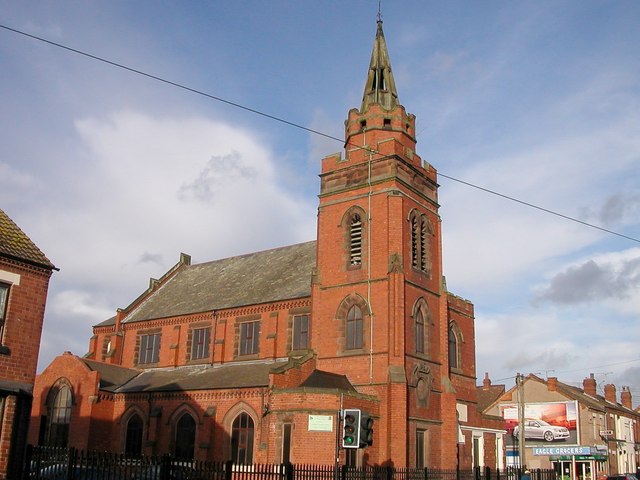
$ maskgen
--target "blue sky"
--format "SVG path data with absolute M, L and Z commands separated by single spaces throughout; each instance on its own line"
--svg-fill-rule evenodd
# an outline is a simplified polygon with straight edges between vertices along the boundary
M 51 281 L 39 369 L 64 350 L 85 354 L 92 326 L 126 306 L 186 252 L 198 262 L 314 239 L 320 158 L 341 150 L 343 144 L 0 28 L 0 90 L 0 205 L 60 268 Z M 640 3 L 633 1 L 405 1 L 382 1 L 384 28 L 401 104 L 417 116 L 418 153 L 440 173 L 636 238 L 640 238 Z M 629 385 L 640 401 L 640 243 L 598 231 L 439 177 L 445 273 L 449 290 L 476 303 L 477 377 L 488 371 L 494 382 L 512 385 L 515 372 L 555 375 L 572 384 L 594 372 L 599 384 Z M 0 23 L 342 139 L 348 109 L 359 107 L 376 27 L 377 1 L 245 1 L 234 2 L 0 1 Z

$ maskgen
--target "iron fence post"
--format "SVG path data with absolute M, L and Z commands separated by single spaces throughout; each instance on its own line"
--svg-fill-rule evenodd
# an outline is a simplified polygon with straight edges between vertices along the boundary
M 71 480 L 77 457 L 77 451 L 74 447 L 70 447 L 68 450 L 67 465 L 66 478 L 67 480 Z
M 224 465 L 225 465 L 224 470 L 224 476 L 225 480 L 230 480 L 232 479 L 233 471 L 233 462 L 232 460 L 228 460 Z
M 171 472 L 170 473 L 171 466 L 170 457 L 167 453 L 161 457 L 160 468 L 160 476 L 159 480 L 169 480 Z
M 390 465 L 386 467 L 386 480 L 394 480 L 394 470 L 393 466 Z
M 25 458 L 25 469 L 24 467 L 23 472 L 22 479 L 27 480 L 28 479 L 31 472 L 31 463 L 33 455 L 33 446 L 29 444 L 28 444 L 26 449 Z
M 285 465 L 284 463 L 285 479 L 288 480 L 293 480 L 294 478 L 294 465 L 291 463 L 286 463 Z

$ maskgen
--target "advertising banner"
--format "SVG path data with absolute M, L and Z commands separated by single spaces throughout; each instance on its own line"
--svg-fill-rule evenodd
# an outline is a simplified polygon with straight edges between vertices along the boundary
M 577 401 L 561 402 L 527 403 L 524 407 L 524 420 L 525 446 L 578 445 Z M 500 409 L 501 414 L 505 420 L 507 431 L 507 445 L 513 446 L 517 445 L 520 426 L 518 422 L 518 404 L 501 404 Z

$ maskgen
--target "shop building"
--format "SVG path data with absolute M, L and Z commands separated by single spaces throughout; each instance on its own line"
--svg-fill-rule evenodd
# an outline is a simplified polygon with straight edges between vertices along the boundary
M 553 377 L 544 380 L 532 374 L 523 378 L 521 383 L 506 391 L 485 408 L 485 412 L 504 417 L 507 432 L 506 441 L 507 463 L 513 465 L 523 464 L 530 468 L 554 468 L 560 477 L 573 480 L 595 480 L 603 475 L 636 472 L 638 465 L 638 429 L 640 425 L 640 414 L 633 410 L 631 392 L 628 387 L 622 387 L 619 400 L 613 384 L 604 385 L 603 392 L 599 393 L 594 375 L 585 378 L 581 388 L 564 383 Z M 525 426 L 524 463 L 520 457 L 519 434 L 521 410 Z

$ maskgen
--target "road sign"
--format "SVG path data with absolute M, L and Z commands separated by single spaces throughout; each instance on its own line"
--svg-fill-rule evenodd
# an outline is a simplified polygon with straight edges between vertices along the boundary
M 613 431 L 611 430 L 602 430 L 598 433 L 602 436 L 611 436 L 613 435 Z

